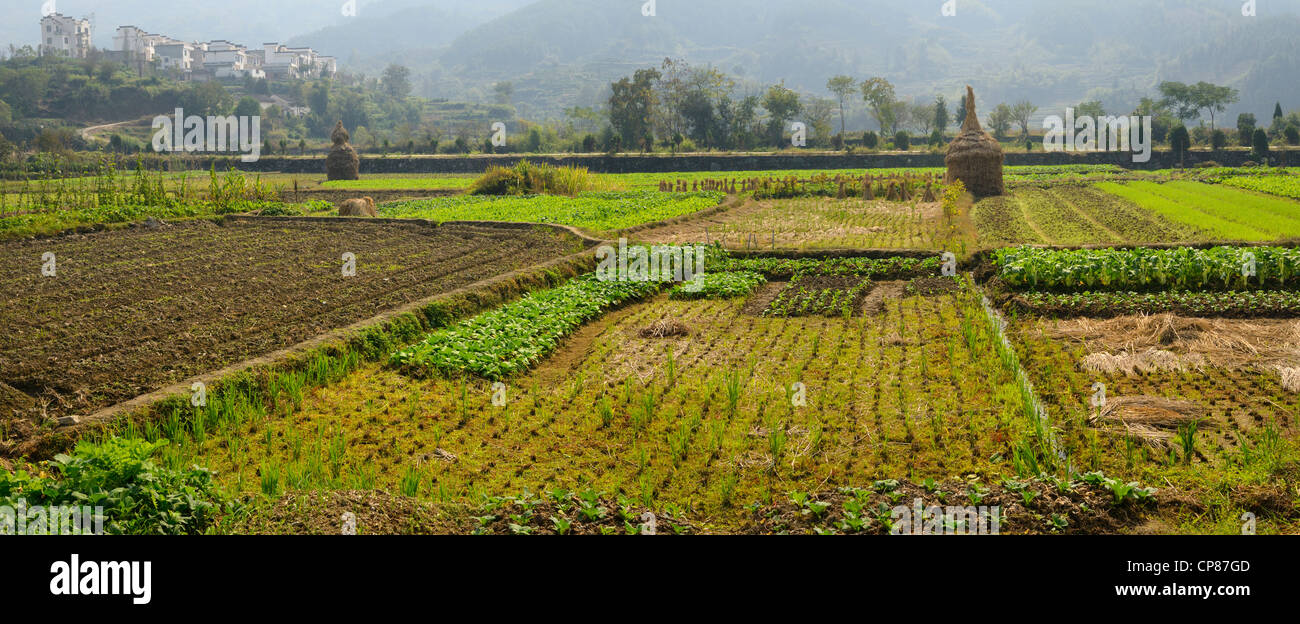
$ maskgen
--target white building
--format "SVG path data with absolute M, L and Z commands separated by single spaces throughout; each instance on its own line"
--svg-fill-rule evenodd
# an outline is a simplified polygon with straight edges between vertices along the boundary
M 186 80 L 265 78 L 289 79 L 328 76 L 333 76 L 337 71 L 337 61 L 332 57 L 320 55 L 310 48 L 290 48 L 277 43 L 264 43 L 261 49 L 249 50 L 244 46 L 224 40 L 217 40 L 206 43 L 187 43 L 161 35 L 146 32 L 132 25 L 119 27 L 114 38 L 115 51 L 124 61 L 135 62 L 142 66 L 155 64 L 162 69 L 177 71 Z
M 257 78 L 265 78 L 265 73 L 255 60 L 256 54 L 251 61 L 246 47 L 224 40 L 215 40 L 207 44 L 204 54 L 203 67 L 211 76 L 217 79 L 250 77 Z
M 41 35 L 39 50 L 40 55 L 54 55 L 78 58 L 86 58 L 91 47 L 91 25 L 89 20 L 72 18 L 58 13 L 53 13 L 40 19 Z

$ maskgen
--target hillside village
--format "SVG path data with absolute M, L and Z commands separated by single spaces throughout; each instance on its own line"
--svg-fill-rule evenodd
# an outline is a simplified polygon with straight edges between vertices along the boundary
M 134 25 L 124 25 L 117 28 L 113 40 L 113 49 L 98 51 L 108 59 L 120 62 L 142 73 L 149 68 L 161 70 L 183 81 L 233 80 L 254 79 L 283 80 L 334 76 L 337 72 L 337 60 L 307 47 L 289 47 L 272 41 L 254 48 L 221 39 L 204 42 L 187 42 L 164 35 L 148 32 Z M 89 20 L 53 13 L 40 19 L 41 37 L 39 54 L 85 59 L 92 51 L 92 24 Z

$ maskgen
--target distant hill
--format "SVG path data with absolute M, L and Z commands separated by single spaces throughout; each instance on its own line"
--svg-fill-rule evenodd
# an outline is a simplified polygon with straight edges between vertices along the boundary
M 940 16 L 941 0 L 657 0 L 657 17 L 642 17 L 640 0 L 361 0 L 359 17 L 350 20 L 322 7 L 342 4 L 342 0 L 232 0 L 214 5 L 186 0 L 169 4 L 178 10 L 158 11 L 155 0 L 59 0 L 60 11 L 80 14 L 79 5 L 97 5 L 101 39 L 108 15 L 131 14 L 127 22 L 182 37 L 227 38 L 255 43 L 276 38 L 313 46 L 340 58 L 346 70 L 376 75 L 390 62 L 409 66 L 418 95 L 487 103 L 498 80 L 513 83 L 513 103 L 525 117 L 558 116 L 572 105 L 602 105 L 609 83 L 642 67 L 657 66 L 666 57 L 712 65 L 741 79 L 741 93 L 780 81 L 800 91 L 826 96 L 825 82 L 833 74 L 890 78 L 901 96 L 929 100 L 939 93 L 955 100 L 964 84 L 975 86 L 983 110 L 996 102 L 1030 99 L 1044 116 L 1086 100 L 1099 99 L 1110 112 L 1128 112 L 1162 80 L 1227 84 L 1242 90 L 1242 102 L 1220 117 L 1234 120 L 1237 112 L 1271 115 L 1273 102 L 1300 109 L 1300 0 L 1260 0 L 1257 17 L 1242 17 L 1240 0 L 957 0 L 957 17 Z
M 744 91 L 780 81 L 801 91 L 825 96 L 825 80 L 836 74 L 889 77 L 901 95 L 928 100 L 941 93 L 956 97 L 964 83 L 974 85 L 983 103 L 1031 99 L 1045 114 L 1085 100 L 1100 99 L 1110 111 L 1127 112 L 1161 80 L 1224 82 L 1243 90 L 1241 109 L 1264 115 L 1278 99 L 1288 108 L 1300 105 L 1300 59 L 1295 36 L 1300 0 L 1260 2 L 1258 18 L 1240 16 L 1241 2 L 1192 0 L 1052 0 L 959 0 L 957 17 L 940 16 L 941 2 L 900 2 L 890 0 L 657 0 L 657 17 L 641 16 L 641 1 L 537 0 L 448 38 L 455 31 L 432 17 L 422 34 L 407 31 L 398 23 L 411 21 L 417 13 L 399 13 L 372 23 L 360 21 L 349 32 L 358 66 L 375 73 L 390 61 L 411 66 L 416 84 L 425 96 L 490 100 L 492 83 L 511 80 L 520 112 L 532 116 L 558 115 L 573 104 L 597 105 L 604 101 L 608 83 L 641 67 L 658 65 L 666 56 L 715 66 L 742 79 Z

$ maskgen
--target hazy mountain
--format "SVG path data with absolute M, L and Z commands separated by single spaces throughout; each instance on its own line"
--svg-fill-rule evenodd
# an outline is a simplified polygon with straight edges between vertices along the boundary
M 336 55 L 350 70 L 377 72 L 390 61 L 400 61 L 410 65 L 413 58 L 423 54 L 431 62 L 436 54 L 462 34 L 488 21 L 531 3 L 536 0 L 481 0 L 470 2 L 462 0 L 458 2 L 419 0 L 387 0 L 366 8 L 354 19 L 291 38 L 291 45 L 306 45 Z
M 997 0 L 959 0 L 957 17 L 940 16 L 940 2 L 898 2 L 894 0 L 658 0 L 656 17 L 641 16 L 641 3 L 603 0 L 542 0 L 464 33 L 432 63 L 415 69 L 427 72 L 432 96 L 477 93 L 494 80 L 513 80 L 518 102 L 553 113 L 576 102 L 599 103 L 606 82 L 669 57 L 708 64 L 763 85 L 783 81 L 789 86 L 824 96 L 826 78 L 841 73 L 862 77 L 881 74 L 895 83 L 901 95 L 928 99 L 939 93 L 954 94 L 967 82 L 976 87 L 984 103 L 1029 98 L 1045 110 L 1100 98 L 1110 110 L 1127 111 L 1160 80 L 1213 81 L 1243 88 L 1242 107 L 1263 115 L 1275 100 L 1300 106 L 1295 90 L 1300 69 L 1295 33 L 1300 0 L 1278 0 L 1258 4 L 1258 17 L 1241 16 L 1241 2 L 1192 0 Z
M 599 105 L 605 100 L 609 82 L 670 57 L 714 66 L 739 78 L 743 94 L 780 81 L 798 90 L 824 96 L 826 79 L 835 74 L 890 78 L 901 96 L 928 100 L 941 93 L 954 99 L 964 83 L 975 86 L 982 104 L 1029 99 L 1040 106 L 1040 116 L 1088 99 L 1100 99 L 1109 111 L 1127 112 L 1161 80 L 1210 81 L 1240 88 L 1243 100 L 1221 118 L 1245 111 L 1267 117 L 1278 100 L 1287 108 L 1300 107 L 1300 0 L 1259 0 L 1257 17 L 1242 17 L 1240 0 L 956 0 L 957 16 L 941 16 L 942 0 L 657 0 L 657 16 L 642 16 L 642 0 L 360 0 L 356 18 L 341 16 L 342 0 L 229 0 L 219 3 L 178 0 L 57 0 L 60 13 L 97 16 L 96 43 L 107 46 L 116 25 L 128 23 L 184 39 L 229 39 L 251 44 L 279 40 L 310 45 L 340 58 L 345 70 L 374 75 L 390 62 L 409 66 L 418 95 L 487 102 L 494 82 L 512 81 L 514 102 L 525 116 L 553 116 L 574 105 Z M 37 9 L 31 0 L 0 0 L 9 6 L 0 35 L 20 44 L 36 42 Z

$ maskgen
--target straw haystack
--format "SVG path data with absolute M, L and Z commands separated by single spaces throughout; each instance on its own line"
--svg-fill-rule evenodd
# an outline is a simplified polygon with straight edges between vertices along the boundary
M 960 132 L 948 147 L 945 162 L 947 169 L 945 184 L 961 180 L 968 191 L 977 197 L 998 196 L 1004 194 L 1003 169 L 1003 151 L 998 141 L 982 129 L 975 108 L 974 90 L 967 86 L 966 117 Z
M 339 120 L 331 134 L 333 146 L 326 160 L 327 180 L 359 180 L 359 156 L 349 143 L 350 135 Z

